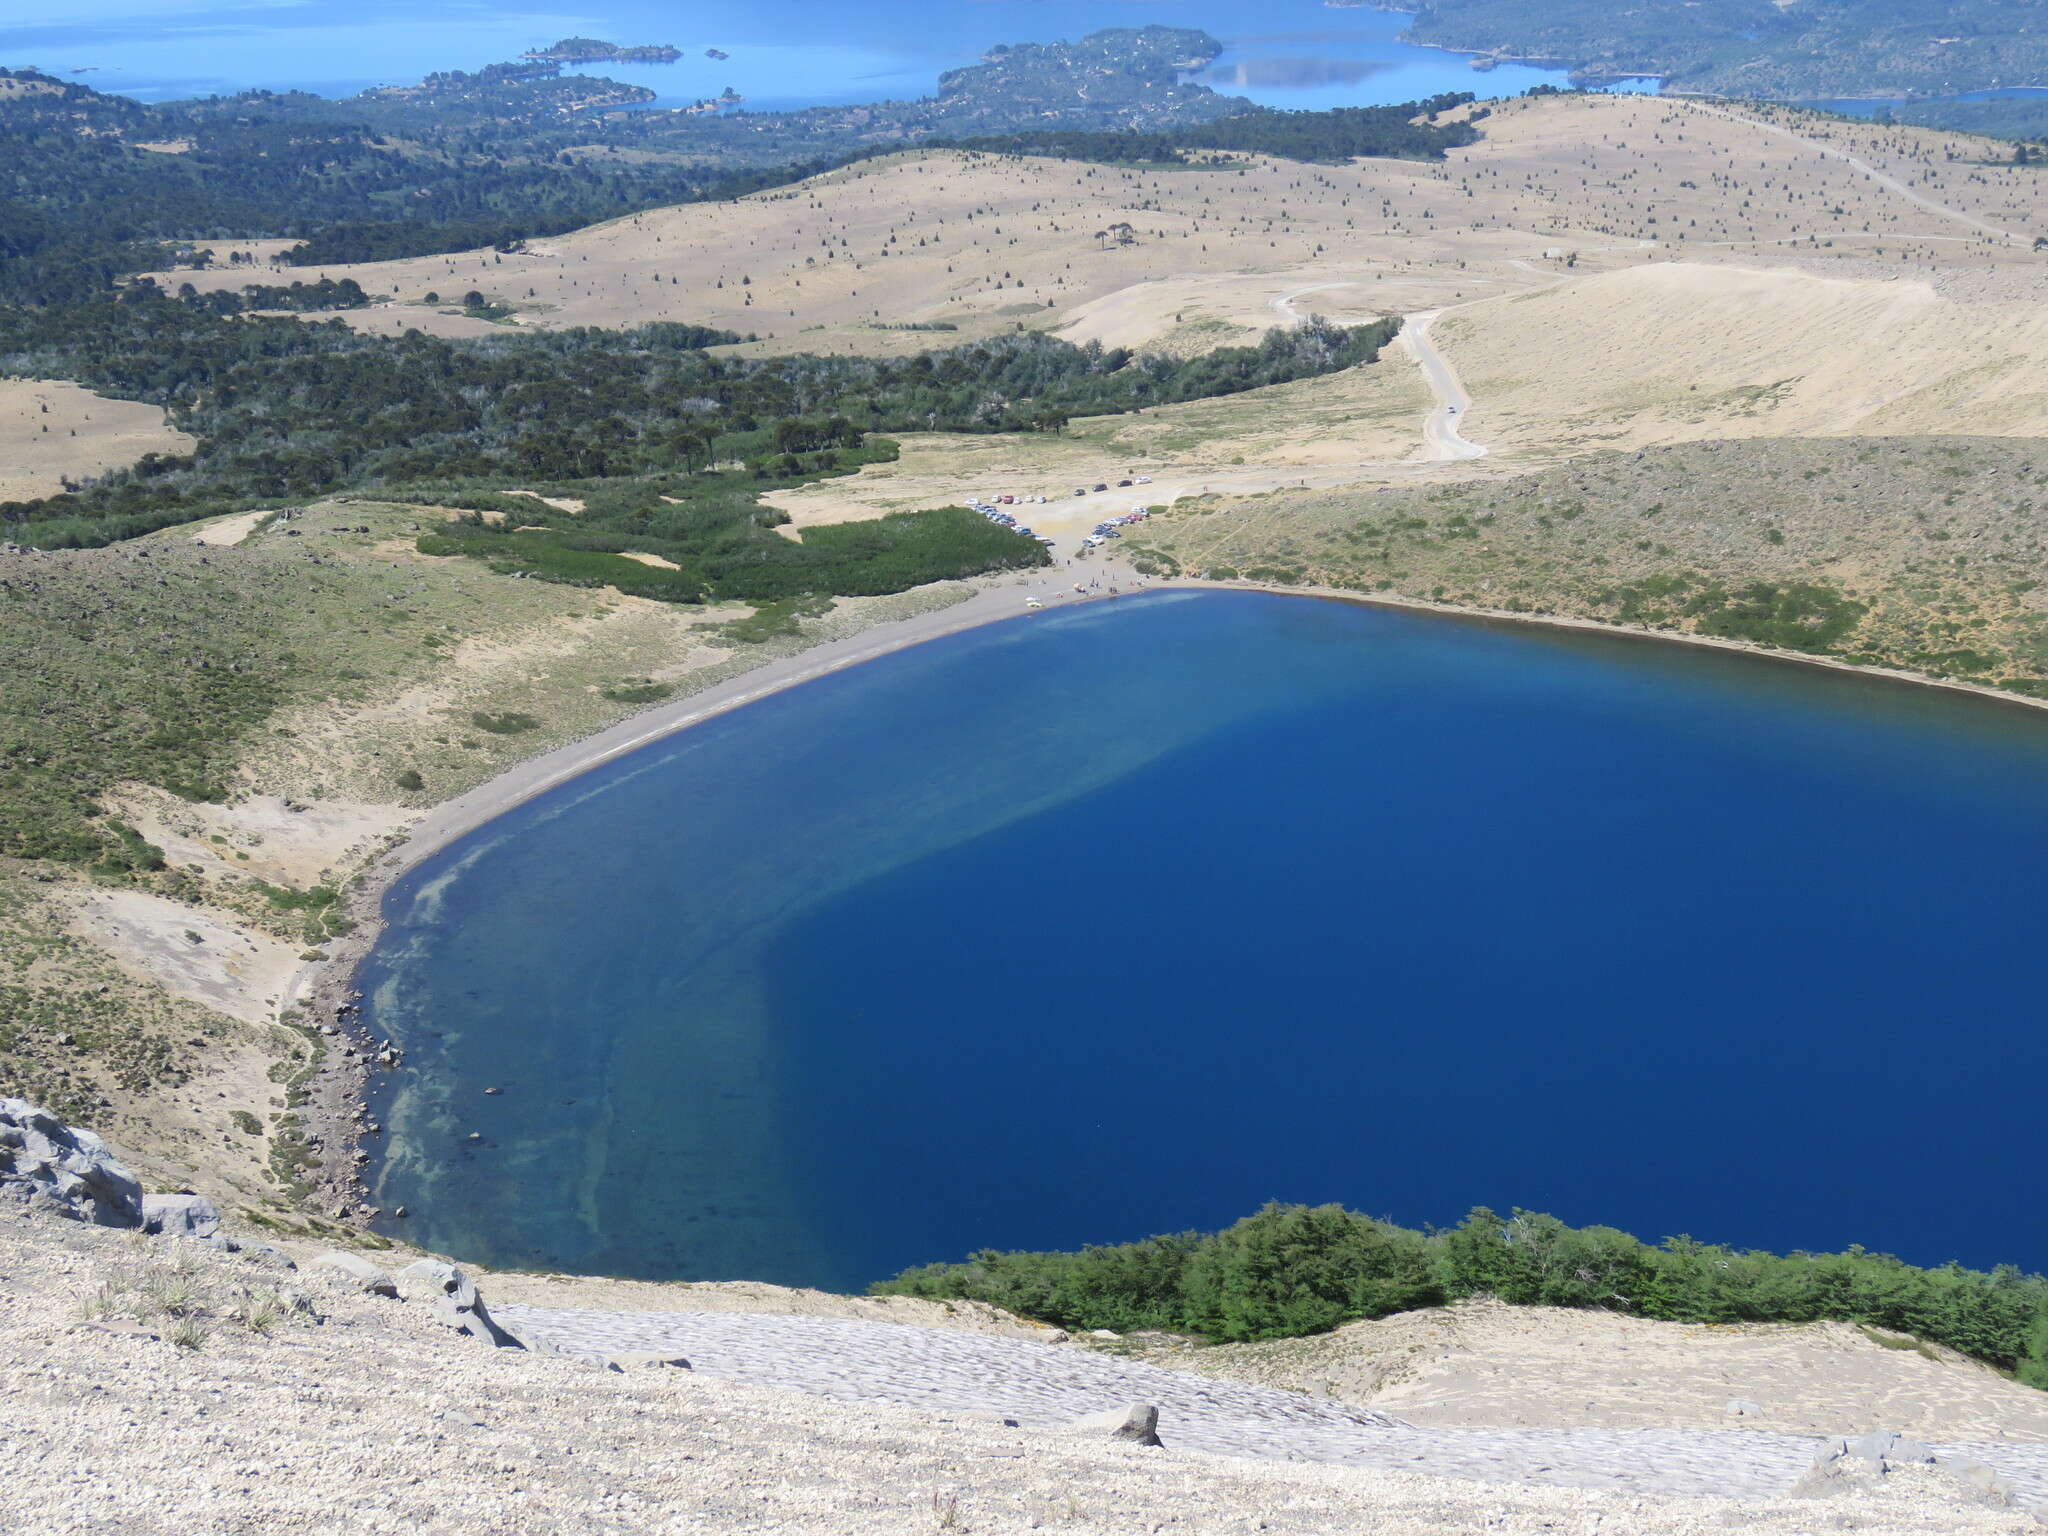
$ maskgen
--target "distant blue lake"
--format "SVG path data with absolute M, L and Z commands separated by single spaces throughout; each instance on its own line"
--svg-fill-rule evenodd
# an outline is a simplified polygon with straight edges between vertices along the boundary
M 2048 87 L 2012 87 L 1979 90 L 1938 97 L 1838 98 L 1802 101 L 1795 105 L 1856 117 L 1871 118 L 1911 105 L 1925 105 L 1941 102 L 1976 102 L 2014 100 L 2048 97 Z
M 378 1198 L 418 1242 L 496 1265 L 681 1278 L 749 1278 L 843 1288 L 984 1246 L 1061 1247 L 1225 1224 L 1269 1199 L 1340 1202 L 1410 1224 L 1455 1222 L 1474 1203 L 1764 1248 L 1867 1246 L 1918 1260 L 2048 1267 L 2038 1129 L 2048 1041 L 2041 1025 L 2040 877 L 2048 862 L 2048 717 L 1982 700 L 1694 648 L 1253 593 L 1155 594 L 981 628 L 786 691 L 672 738 L 529 803 L 411 873 L 389 897 L 390 927 L 365 972 L 371 1022 L 408 1052 L 376 1109 L 391 1131 L 374 1171 Z
M 820 0 L 709 0 L 684 8 L 659 0 L 606 0 L 570 11 L 441 0 L 82 0 L 28 23 L 0 18 L 0 65 L 38 67 L 149 101 L 262 87 L 345 95 L 379 84 L 410 83 L 435 70 L 479 68 L 569 35 L 597 36 L 620 43 L 671 43 L 686 56 L 671 66 L 603 65 L 592 71 L 648 87 L 674 105 L 735 89 L 757 110 L 930 95 L 940 72 L 971 63 L 998 42 L 1050 42 L 1107 27 L 1161 24 L 1204 28 L 1231 46 L 1206 79 L 1218 89 L 1281 108 L 1403 102 L 1446 91 L 1470 90 L 1484 97 L 1513 95 L 1539 83 L 1566 84 L 1564 73 L 1512 65 L 1476 73 L 1461 55 L 1399 43 L 1407 17 L 1382 11 L 1330 9 L 1316 0 L 1174 0 L 1002 0 L 875 0 L 859 6 Z M 723 62 L 705 57 L 707 47 L 730 54 Z

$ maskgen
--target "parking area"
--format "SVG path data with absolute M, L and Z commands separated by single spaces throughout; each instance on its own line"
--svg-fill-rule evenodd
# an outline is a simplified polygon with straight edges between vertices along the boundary
M 1152 477 L 1134 476 L 1074 487 L 1066 497 L 1033 493 L 990 493 L 970 498 L 965 505 L 982 516 L 1043 543 L 1057 557 L 1086 557 L 1122 536 L 1124 530 L 1162 509 L 1146 500 Z

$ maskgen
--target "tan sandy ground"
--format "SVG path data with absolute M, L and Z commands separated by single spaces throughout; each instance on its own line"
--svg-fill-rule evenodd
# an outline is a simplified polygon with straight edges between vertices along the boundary
M 670 1370 L 600 1371 L 559 1356 L 487 1349 L 436 1327 L 423 1306 L 365 1297 L 323 1271 L 290 1272 L 98 1229 L 8 1219 L 0 1239 L 0 1475 L 0 1520 L 50 1536 L 175 1536 L 247 1530 L 269 1536 L 548 1536 L 571 1532 L 783 1532 L 838 1536 L 1049 1530 L 1092 1536 L 1163 1530 L 1198 1536 L 1432 1536 L 1481 1530 L 1507 1536 L 1693 1536 L 1717 1530 L 1808 1536 L 1820 1529 L 1872 1536 L 2011 1536 L 2036 1527 L 2021 1512 L 1964 1506 L 1952 1484 L 1902 1473 L 1871 1494 L 1816 1501 L 1658 1498 L 1604 1491 L 1483 1485 L 1388 1472 L 1234 1459 L 1091 1440 L 1071 1431 L 1010 1429 L 989 1417 L 823 1400 Z M 133 1288 L 172 1285 L 199 1325 L 197 1350 L 171 1344 L 169 1319 L 123 1333 L 86 1323 L 87 1310 L 128 1311 Z M 283 1314 L 261 1333 L 236 1320 L 261 1303 Z
M 219 547 L 235 547 L 244 542 L 267 519 L 275 515 L 271 510 L 259 510 L 207 521 L 201 524 L 190 525 L 192 542 Z
M 487 251 L 383 263 L 288 270 L 303 279 L 351 276 L 386 303 L 342 317 L 371 333 L 487 334 L 493 324 L 445 312 L 472 288 L 517 311 L 516 324 L 616 326 L 663 318 L 763 334 L 780 350 L 904 353 L 1023 324 L 1126 344 L 1155 340 L 1180 351 L 1244 337 L 1266 328 L 1275 296 L 1339 276 L 1365 285 L 1360 312 L 1416 311 L 1669 256 L 1739 263 L 1791 249 L 1817 264 L 1876 261 L 1997 273 L 2034 271 L 2031 237 L 2048 231 L 2048 183 L 2026 170 L 1988 162 L 1988 141 L 1773 111 L 1768 119 L 1666 99 L 1621 96 L 1498 103 L 1482 124 L 1483 139 L 1438 163 L 1373 160 L 1332 168 L 1249 158 L 1221 167 L 1160 172 L 941 152 L 895 156 L 731 203 L 656 210 L 500 255 Z M 162 275 L 209 289 L 251 281 L 248 268 Z M 881 328 L 937 321 L 960 327 L 952 333 Z M 1104 237 L 1115 224 L 1130 224 L 1135 244 Z
M 298 889 L 327 884 L 371 854 L 384 838 L 408 824 L 414 813 L 399 805 L 358 802 L 336 798 L 309 803 L 258 792 L 228 803 L 191 802 L 150 786 L 128 785 L 107 800 L 108 809 L 164 851 L 170 863 L 214 877 L 250 877 Z
M 1026 524 L 1067 544 L 1108 515 L 1211 488 L 1255 491 L 1290 485 L 1407 479 L 1425 464 L 1421 424 L 1431 396 L 1405 350 L 1397 346 L 1374 365 L 1331 377 L 1133 414 L 1076 421 L 1064 435 L 907 434 L 898 439 L 903 451 L 898 461 L 765 498 L 791 515 L 796 528 L 960 502 L 973 495 L 1045 495 L 1047 504 L 1009 508 Z M 1109 484 L 1110 491 L 1076 499 L 1074 489 Z M 1118 488 L 1117 481 L 1143 475 L 1153 484 Z
M 301 964 L 291 946 L 231 921 L 216 910 L 192 906 L 141 891 L 86 887 L 73 895 L 74 933 L 98 945 L 133 973 L 178 996 L 248 1023 L 270 1022 Z
M 2048 1394 L 2016 1383 L 1952 1351 L 1844 1323 L 1724 1326 L 1648 1321 L 1608 1313 L 1512 1306 L 1483 1300 L 1352 1324 L 1325 1335 L 1285 1341 L 1191 1349 L 1160 1345 L 1142 1351 L 1152 1362 L 1237 1381 L 1290 1388 L 1372 1407 L 1417 1425 L 1509 1428 L 1527 1426 L 1757 1428 L 1779 1432 L 1823 1434 L 1881 1427 L 1919 1436 L 1965 1440 L 2048 1440 Z M 1730 1412 L 1731 1401 L 1759 1411 Z
M 2048 306 L 2037 297 L 1960 302 L 1923 278 L 1878 279 L 1818 276 L 1798 270 L 1740 269 L 1687 262 L 1640 267 L 1456 309 L 1437 322 L 1431 332 L 1475 400 L 1464 429 L 1504 454 L 1549 455 L 1712 438 L 1809 435 L 1945 433 L 2048 436 Z
M 106 399 L 74 383 L 39 380 L 0 379 L 0 501 L 27 500 L 61 493 L 66 477 L 79 482 L 131 464 L 148 453 L 185 455 L 195 447 L 195 440 L 167 426 L 160 408 L 137 402 Z

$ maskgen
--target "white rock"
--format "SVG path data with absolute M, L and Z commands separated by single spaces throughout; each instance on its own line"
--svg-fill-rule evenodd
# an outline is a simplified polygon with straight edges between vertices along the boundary
M 179 1194 L 145 1195 L 141 1198 L 140 1213 L 145 1231 L 155 1234 L 209 1239 L 219 1232 L 220 1222 L 218 1213 L 211 1201 L 201 1194 Z
M 423 1259 L 407 1265 L 397 1272 L 395 1278 L 399 1296 L 407 1301 L 435 1301 L 446 1298 L 463 1307 L 474 1305 L 477 1298 L 476 1287 L 463 1272 L 454 1266 L 438 1260 Z
M 363 1292 L 394 1298 L 399 1294 L 396 1284 L 382 1269 L 361 1255 L 342 1251 L 329 1251 L 312 1261 L 312 1268 L 335 1271 L 352 1279 Z

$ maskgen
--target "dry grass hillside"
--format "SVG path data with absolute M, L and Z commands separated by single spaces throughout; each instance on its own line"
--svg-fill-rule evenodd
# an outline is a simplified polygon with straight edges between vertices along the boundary
M 967 594 L 950 586 L 838 603 L 828 612 L 739 638 L 727 627 L 753 613 L 742 603 L 693 608 L 498 576 L 474 562 L 417 555 L 413 530 L 446 515 L 440 509 L 354 501 L 321 503 L 286 520 L 243 515 L 102 550 L 14 554 L 0 571 L 0 642 L 9 657 L 0 735 L 39 743 L 8 780 L 9 834 L 94 815 L 152 847 L 163 866 L 110 871 L 0 857 L 0 1093 L 21 1094 L 117 1136 L 143 1176 L 282 1214 L 311 1161 L 297 1122 L 308 1072 L 324 1048 L 294 1007 L 331 939 L 340 936 L 346 884 L 430 805 L 671 696 L 681 700 L 757 666 L 891 619 L 944 609 Z M 179 691 L 207 669 L 161 669 L 163 651 L 232 668 L 261 687 L 194 734 L 224 789 L 220 799 L 188 799 L 163 787 L 188 771 L 184 715 L 202 704 Z
M 1325 586 L 1496 610 L 1560 615 L 1742 639 L 1748 596 L 1759 584 L 1778 597 L 1797 587 L 1817 594 L 1782 611 L 1793 634 L 1778 643 L 1863 662 L 2048 694 L 2048 446 L 2036 440 L 1908 438 L 1797 439 L 1693 444 L 1646 452 L 1597 455 L 1526 477 L 1378 490 L 1189 500 L 1148 523 L 1128 554 L 1169 571 Z
M 532 244 L 521 254 L 476 253 L 293 272 L 307 279 L 350 276 L 387 303 L 342 317 L 377 334 L 417 327 L 450 334 L 487 334 L 492 323 L 451 312 L 471 289 L 515 310 L 518 324 L 615 326 L 660 318 L 772 335 L 781 349 L 895 351 L 931 344 L 932 334 L 877 327 L 950 323 L 966 336 L 1023 322 L 1118 344 L 1206 345 L 1270 325 L 1274 300 L 1311 284 L 1359 283 L 1346 304 L 1366 312 L 1415 311 L 1668 255 L 1733 262 L 1792 247 L 1814 258 L 1986 268 L 2030 263 L 2032 236 L 2048 231 L 2048 185 L 2029 169 L 1985 164 L 1987 141 L 1774 112 L 1771 122 L 1678 101 L 1628 96 L 1543 99 L 1497 105 L 1479 143 L 1436 163 L 1373 159 L 1333 168 L 1247 158 L 1219 167 L 1154 171 L 945 153 L 897 155 L 729 204 L 673 207 Z M 204 287 L 235 287 L 247 269 L 171 276 Z M 1131 225 L 1134 244 L 1102 238 L 1114 224 Z
M 175 455 L 190 453 L 195 440 L 167 425 L 162 410 L 144 403 L 103 398 L 72 382 L 0 378 L 0 502 L 31 499 L 60 493 L 66 480 L 83 481 L 133 463 L 148 453 Z

